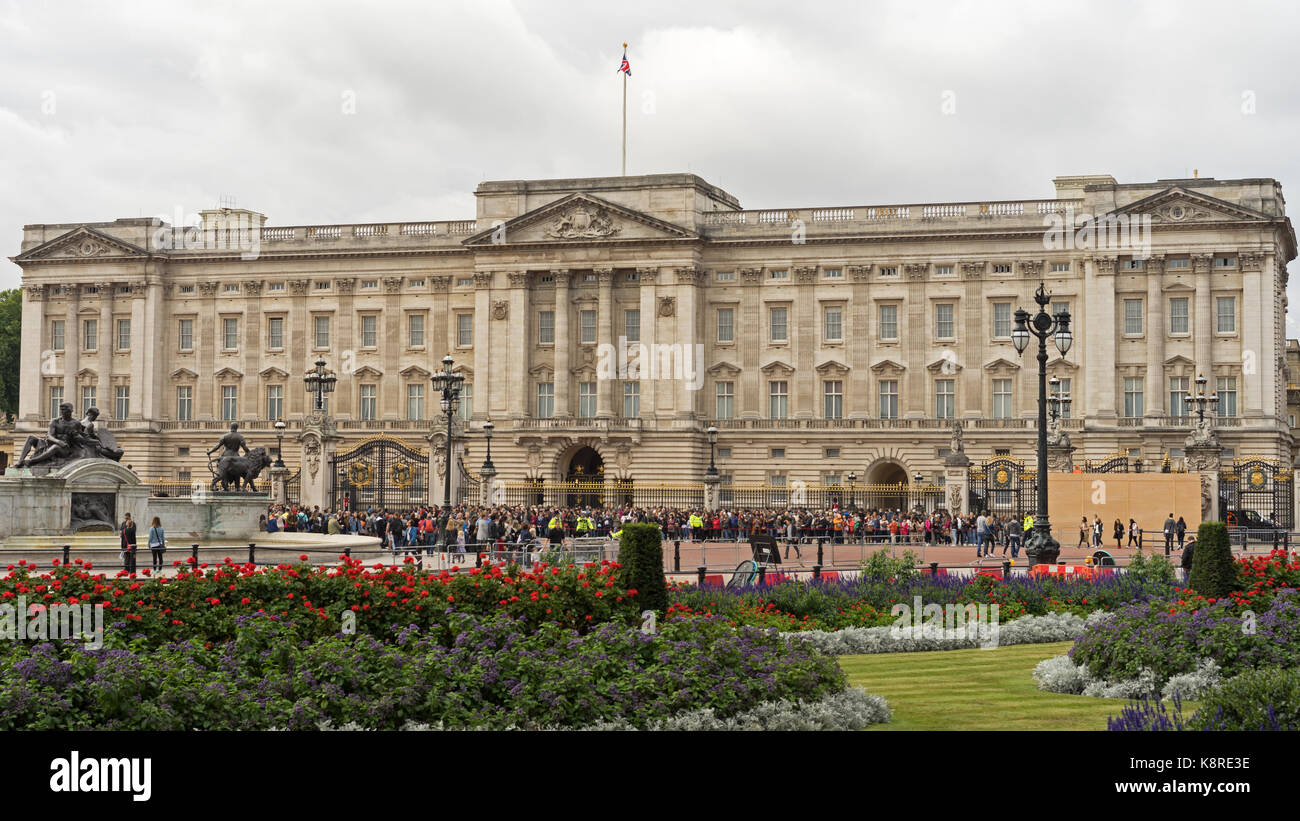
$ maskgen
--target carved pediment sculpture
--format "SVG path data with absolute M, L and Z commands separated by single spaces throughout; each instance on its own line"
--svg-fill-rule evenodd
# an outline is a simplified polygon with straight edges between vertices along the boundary
M 553 220 L 546 230 L 548 236 L 559 239 L 592 238 L 610 237 L 619 233 L 621 229 L 616 225 L 604 209 L 585 202 L 579 202 Z

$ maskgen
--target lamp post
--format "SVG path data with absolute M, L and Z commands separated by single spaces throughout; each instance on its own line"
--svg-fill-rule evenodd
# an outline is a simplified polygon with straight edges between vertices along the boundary
M 324 394 L 334 392 L 338 378 L 333 372 L 326 369 L 324 358 L 316 360 L 314 369 L 307 372 L 304 378 L 307 392 L 315 394 L 314 411 L 319 412 L 324 412 Z
M 711 477 L 719 475 L 715 463 L 715 455 L 718 430 L 715 426 L 711 425 L 706 429 L 706 433 L 710 446 L 710 463 L 705 475 Z
M 464 377 L 452 370 L 453 360 L 449 353 L 442 360 L 443 370 L 432 375 L 431 379 L 433 391 L 441 393 L 440 407 L 447 419 L 446 461 L 444 471 L 444 485 L 443 508 L 439 528 L 439 544 L 445 548 L 447 544 L 446 524 L 449 519 L 452 505 L 451 497 L 452 441 L 453 418 L 458 406 L 460 392 Z
M 1049 380 L 1050 390 L 1048 396 L 1049 411 L 1052 422 L 1069 416 L 1069 408 L 1072 401 L 1069 393 L 1060 390 L 1061 380 L 1054 376 Z
M 857 476 L 855 472 L 849 472 L 848 477 L 850 484 L 850 492 L 849 509 L 856 509 L 855 500 L 855 484 Z
M 282 459 L 282 448 L 284 432 L 287 426 L 283 419 L 278 419 L 273 425 L 277 434 L 277 453 L 276 460 L 273 466 L 277 468 L 283 468 L 285 465 Z
M 486 442 L 486 457 L 480 472 L 491 474 L 495 473 L 495 469 L 491 459 L 491 441 L 494 429 L 494 425 L 490 419 L 485 421 L 482 427 Z
M 1041 563 L 1055 563 L 1059 555 L 1060 545 L 1051 535 L 1047 504 L 1048 485 L 1047 478 L 1047 337 L 1054 336 L 1054 343 L 1063 356 L 1072 345 L 1069 313 L 1065 311 L 1052 315 L 1046 309 L 1051 300 L 1041 281 L 1034 298 L 1040 309 L 1032 316 L 1023 309 L 1016 310 L 1012 341 L 1017 353 L 1022 355 L 1028 346 L 1030 333 L 1038 339 L 1038 379 L 1037 482 L 1036 505 L 1033 530 L 1026 542 L 1026 552 L 1031 566 Z
M 1196 394 L 1189 393 L 1185 394 L 1184 399 L 1188 406 L 1196 410 L 1199 425 L 1203 427 L 1207 405 L 1211 411 L 1217 410 L 1218 397 L 1216 392 L 1212 393 L 1207 397 L 1204 391 L 1208 381 L 1203 374 L 1198 374 L 1196 381 Z
M 914 507 L 924 509 L 924 497 L 923 493 L 920 489 L 920 486 L 924 479 L 923 475 L 917 470 L 913 475 L 913 485 L 917 487 L 917 505 Z

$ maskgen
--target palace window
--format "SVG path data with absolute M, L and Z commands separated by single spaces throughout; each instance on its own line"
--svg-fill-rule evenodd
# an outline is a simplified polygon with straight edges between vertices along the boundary
M 1170 310 L 1170 326 L 1169 333 L 1174 334 L 1184 334 L 1189 333 L 1189 298 L 1173 298 L 1169 300 Z
M 189 351 L 193 350 L 193 319 L 179 319 L 178 338 L 178 346 L 181 351 Z
M 788 279 L 788 270 L 784 269 L 774 269 L 770 271 L 770 279 Z
M 1176 259 L 1169 259 L 1166 263 L 1166 269 L 1190 269 L 1190 259 L 1186 258 L 1178 258 Z
M 372 384 L 364 384 L 360 386 L 360 418 L 365 421 L 371 421 L 377 419 L 377 386 Z
M 718 272 L 715 279 L 720 282 L 729 282 L 734 281 L 735 277 L 734 271 L 727 272 Z
M 935 383 L 935 417 L 939 419 L 952 419 L 955 414 L 955 379 L 937 379 Z
M 580 313 L 580 327 L 581 335 L 580 339 L 582 344 L 594 344 L 597 340 L 597 312 L 594 310 L 582 310 Z
M 1123 382 L 1124 390 L 1124 417 L 1129 418 L 1141 417 L 1144 413 L 1143 398 L 1143 389 L 1144 379 L 1140 377 L 1125 377 Z
M 579 401 L 578 414 L 580 418 L 595 418 L 597 410 L 597 382 L 581 382 L 579 385 Z
M 1236 333 L 1235 318 L 1235 297 L 1216 297 L 1216 310 L 1217 322 L 1216 329 L 1218 333 Z
M 734 415 L 734 381 L 720 381 L 715 384 L 715 416 L 719 419 L 732 419 Z
M 1059 389 L 1065 396 L 1070 396 L 1071 390 L 1072 379 L 1068 377 L 1060 378 L 1060 385 Z M 1060 412 L 1061 418 L 1071 418 L 1071 407 L 1073 403 L 1062 405 Z
M 408 346 L 412 348 L 420 348 L 425 346 L 425 314 L 408 314 Z
M 127 385 L 119 385 L 115 387 L 115 419 L 125 419 L 129 416 L 130 410 L 130 387 Z
M 935 309 L 936 339 L 955 339 L 954 314 L 954 305 L 950 303 L 937 303 Z
M 639 416 L 640 400 L 640 383 L 637 381 L 627 381 L 623 382 L 624 394 L 623 418 L 635 418 Z
M 190 386 L 178 386 L 177 391 L 177 407 L 176 418 L 180 421 L 188 421 L 192 420 L 193 401 L 193 388 Z
M 954 274 L 954 265 L 937 265 L 935 268 L 935 272 L 936 276 L 950 276 Z
M 823 382 L 824 414 L 825 419 L 843 419 L 843 380 L 827 380 Z
M 223 421 L 234 421 L 237 417 L 238 391 L 238 387 L 233 385 L 222 386 L 221 417 Z
M 1186 401 L 1186 395 L 1190 389 L 1190 377 L 1169 377 L 1169 411 L 1171 416 L 1185 418 L 1189 416 L 1189 407 Z
M 843 327 L 842 322 L 843 308 L 840 306 L 827 306 L 824 310 L 824 330 L 823 332 L 825 341 L 843 341 Z
M 539 335 L 538 340 L 539 344 L 549 345 L 555 343 L 555 311 L 541 311 L 539 314 L 538 331 Z
M 472 418 L 474 405 L 473 398 L 473 383 L 467 380 L 462 386 L 459 399 L 459 418 L 464 421 L 468 421 Z
M 469 347 L 473 345 L 473 315 L 468 313 L 462 313 L 456 315 L 457 323 L 457 347 Z
M 885 340 L 898 340 L 898 305 L 879 305 L 880 321 L 880 339 Z
M 226 350 L 234 350 L 238 348 L 238 319 L 234 318 L 223 318 L 223 348 Z
M 379 285 L 378 280 L 363 280 L 361 283 L 361 289 L 377 289 Z
M 1012 329 L 1011 304 L 1003 302 L 993 303 L 993 337 L 997 339 L 1010 338 Z
M 361 330 L 361 346 L 364 348 L 373 348 L 377 347 L 377 316 L 371 315 L 361 316 L 362 327 Z
M 554 415 L 554 382 L 542 382 L 537 384 L 537 418 L 552 418 Z
M 1050 272 L 1066 272 L 1070 271 L 1070 262 L 1053 262 L 1050 266 Z
M 267 291 L 285 291 L 285 282 L 272 282 L 267 285 Z
M 54 320 L 51 324 L 51 346 L 54 351 L 63 351 L 65 348 L 65 320 Z
M 1010 419 L 1013 414 L 1013 397 L 1012 388 L 1013 380 L 1009 378 L 993 379 L 993 417 L 999 419 Z
M 992 267 L 992 272 L 996 274 L 999 273 L 1011 273 L 1011 264 L 1007 263 L 995 263 Z
M 625 337 L 627 342 L 640 342 L 641 338 L 640 325 L 640 309 L 625 310 Z
M 1217 256 L 1213 258 L 1213 268 L 1236 268 L 1236 256 Z
M 59 407 L 64 401 L 64 388 L 59 386 L 49 388 L 49 403 L 50 411 L 49 418 L 54 419 L 59 417 Z
M 885 419 L 898 419 L 898 380 L 883 380 L 879 382 L 880 418 Z
M 769 417 L 773 419 L 788 419 L 788 382 L 783 380 L 774 380 L 769 383 Z
M 131 320 L 127 319 L 119 319 L 117 322 L 117 350 L 122 351 L 128 351 L 131 347 Z
M 83 320 L 83 351 L 90 352 L 98 351 L 97 350 L 98 320 Z
M 97 391 L 95 386 L 83 386 L 81 390 L 82 407 L 81 411 L 83 415 L 92 407 L 96 407 L 96 397 Z
M 425 386 L 422 384 L 409 384 L 407 387 L 407 416 L 408 420 L 420 420 L 424 419 Z
M 284 325 L 284 317 L 270 317 L 268 320 L 268 348 L 275 350 L 283 349 L 284 345 L 284 339 L 283 335 Z
M 1222 417 L 1237 417 L 1237 381 L 1235 377 L 1218 377 L 1216 381 L 1216 390 L 1218 397 L 1217 416 Z
M 1124 333 L 1127 335 L 1142 335 L 1142 307 L 1143 301 L 1140 299 L 1123 299 L 1125 328 Z
M 720 308 L 717 312 L 717 341 L 721 343 L 730 343 L 734 342 L 734 309 L 730 308 Z
M 330 343 L 330 316 L 317 316 L 313 318 L 314 322 L 314 348 L 328 348 Z
M 283 418 L 284 412 L 284 386 L 280 385 L 271 385 L 267 387 L 266 418 L 270 420 L 277 420 Z
M 787 309 L 783 307 L 775 307 L 770 309 L 769 314 L 770 338 L 770 342 L 785 342 L 788 340 L 787 317 Z

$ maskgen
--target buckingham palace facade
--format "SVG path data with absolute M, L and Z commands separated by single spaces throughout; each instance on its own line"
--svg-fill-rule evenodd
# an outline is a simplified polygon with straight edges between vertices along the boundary
M 429 379 L 448 353 L 466 379 L 455 437 L 471 474 L 484 459 L 483 422 L 492 419 L 496 475 L 508 481 L 560 481 L 583 469 L 629 483 L 700 481 L 711 460 L 708 426 L 717 426 L 716 469 L 732 482 L 904 482 L 942 478 L 954 419 L 964 421 L 964 448 L 973 460 L 1001 454 L 1033 464 L 1038 370 L 1032 348 L 1020 357 L 1011 343 L 1013 319 L 1043 281 L 1056 309 L 1070 312 L 1075 343 L 1064 357 L 1052 347 L 1048 369 L 1073 400 L 1061 425 L 1072 436 L 1078 461 L 1127 454 L 1154 463 L 1179 457 L 1193 417 L 1184 399 L 1202 373 L 1219 399 L 1217 426 L 1225 457 L 1260 456 L 1291 465 L 1294 442 L 1287 419 L 1286 266 L 1297 250 L 1277 180 L 1173 179 L 1121 185 L 1109 176 L 1057 177 L 1053 199 L 743 210 L 735 197 L 692 174 L 646 176 L 481 183 L 474 220 L 274 227 L 256 212 L 229 208 L 201 212 L 201 227 L 184 228 L 149 219 L 28 225 L 15 262 L 23 268 L 22 372 L 17 441 L 44 429 L 60 401 L 99 408 L 137 474 L 150 479 L 207 479 L 205 452 L 233 419 L 254 445 L 276 447 L 275 419 L 285 420 L 284 459 L 293 472 L 319 456 L 302 447 L 312 408 L 302 377 L 320 358 L 339 378 L 328 405 L 331 454 L 380 437 L 432 454 L 446 425 Z

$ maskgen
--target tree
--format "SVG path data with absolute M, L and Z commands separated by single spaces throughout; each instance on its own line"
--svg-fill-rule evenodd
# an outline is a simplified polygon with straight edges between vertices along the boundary
M 1199 526 L 1187 585 L 1200 595 L 1217 598 L 1225 597 L 1236 588 L 1236 568 L 1231 553 L 1231 547 L 1226 526 L 1223 522 L 1202 522 Z
M 628 523 L 623 526 L 620 541 L 619 562 L 622 566 L 624 582 L 629 589 L 636 589 L 638 594 L 636 600 L 644 608 L 662 612 L 667 608 L 668 600 L 666 583 L 663 566 L 663 554 L 660 530 L 657 525 L 645 523 Z
M 0 292 L 0 413 L 17 413 L 18 409 L 21 362 L 21 346 L 22 296 L 21 289 L 16 288 Z

